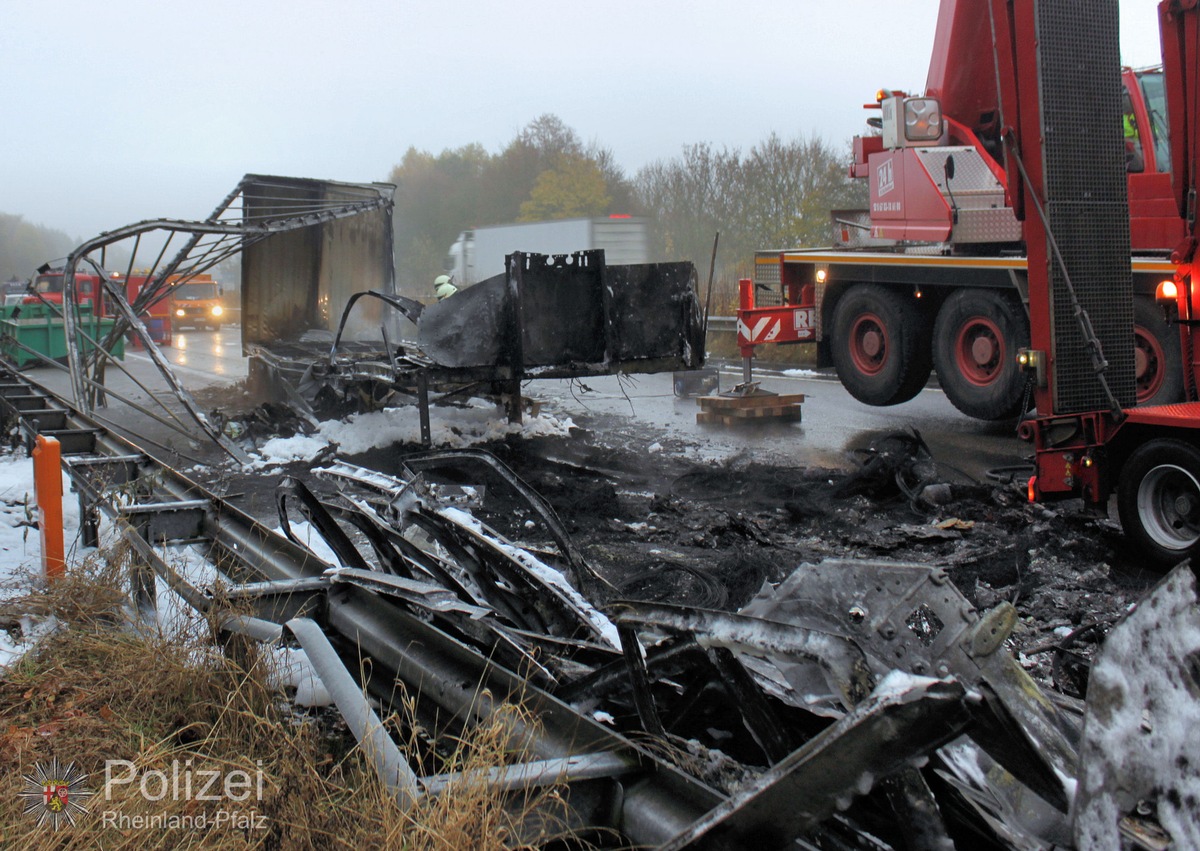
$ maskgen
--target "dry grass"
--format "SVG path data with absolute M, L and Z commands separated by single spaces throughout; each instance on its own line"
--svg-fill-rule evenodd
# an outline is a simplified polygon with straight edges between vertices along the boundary
M 301 723 L 269 684 L 267 666 L 251 646 L 236 654 L 132 630 L 126 624 L 120 578 L 131 562 L 128 551 L 76 568 L 50 590 L 5 607 L 55 616 L 65 625 L 0 677 L 0 772 L 6 792 L 0 796 L 0 848 L 135 848 L 300 849 L 315 848 L 496 849 L 520 844 L 521 815 L 483 783 L 461 782 L 403 812 L 382 787 L 360 750 L 317 723 Z M 162 771 L 170 778 L 175 763 L 201 781 L 200 771 L 244 772 L 254 783 L 262 770 L 262 800 L 204 802 L 168 794 L 160 801 L 144 800 L 136 783 L 105 788 L 104 760 L 129 760 L 142 772 Z M 54 830 L 22 812 L 22 775 L 54 758 L 91 774 L 82 785 L 95 792 L 78 824 Z M 503 712 L 462 739 L 438 739 L 430 752 L 440 771 L 484 770 L 514 759 L 509 752 L 511 720 Z M 516 808 L 547 813 L 551 831 L 566 811 L 556 789 L 541 790 Z M 411 736 L 411 745 L 434 738 L 415 723 L 410 708 L 387 722 Z M 237 812 L 242 825 L 212 824 L 221 810 Z M 139 827 L 122 817 L 158 817 L 156 827 Z M 122 814 L 105 822 L 104 811 Z M 208 818 L 208 829 L 193 828 Z

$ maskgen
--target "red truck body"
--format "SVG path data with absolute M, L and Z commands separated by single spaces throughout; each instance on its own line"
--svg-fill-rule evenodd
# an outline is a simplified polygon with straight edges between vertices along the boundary
M 969 416 L 992 420 L 1015 418 L 1030 407 L 1025 378 L 1014 364 L 1017 351 L 1029 344 L 1028 278 L 1021 195 L 1011 196 L 1000 136 L 1003 109 L 996 79 L 1015 79 L 1014 49 L 993 51 L 988 3 L 943 0 L 925 94 L 921 99 L 884 91 L 879 100 L 881 134 L 856 138 L 851 175 L 870 183 L 870 207 L 864 211 L 835 211 L 830 248 L 758 252 L 753 286 L 740 289 L 737 342 L 748 367 L 758 345 L 816 342 L 818 366 L 836 366 L 839 378 L 856 399 L 872 405 L 893 405 L 912 399 L 934 369 L 949 401 Z M 1169 256 L 1186 231 L 1172 191 L 1162 69 L 1126 70 L 1121 72 L 1133 136 L 1127 139 L 1127 184 L 1135 300 L 1134 340 L 1139 404 L 1179 402 L 1185 388 L 1178 333 L 1153 303 L 1158 282 L 1174 273 Z M 924 102 L 937 105 L 925 138 L 906 139 L 909 128 L 930 116 L 909 116 L 904 110 Z
M 64 274 L 61 269 L 50 269 L 36 274 L 30 287 L 37 293 L 27 295 L 22 301 L 26 304 L 44 302 L 54 305 L 62 306 Z M 94 316 L 111 317 L 115 315 L 108 300 L 103 296 L 100 276 L 82 274 L 75 276 L 76 300 L 79 304 L 91 306 Z M 170 345 L 172 341 L 171 305 L 166 299 L 151 306 L 142 316 L 152 339 L 159 344 Z M 115 283 L 123 284 L 127 301 L 133 303 L 148 279 L 145 274 L 134 274 L 127 277 L 118 273 L 112 273 Z
M 30 288 L 35 294 L 29 294 L 22 301 L 27 304 L 43 302 L 62 306 L 64 273 L 61 269 L 49 269 L 34 276 Z M 104 315 L 103 299 L 101 297 L 101 281 L 97 275 L 75 275 L 76 299 L 77 303 L 92 305 L 95 315 Z M 99 300 L 99 309 L 95 308 Z
M 1183 231 L 1170 256 L 1176 274 L 1160 288 L 1160 299 L 1170 305 L 1183 354 L 1185 396 L 1180 404 L 1128 408 L 1117 405 L 1073 408 L 1062 403 L 1064 379 L 1058 366 L 1059 332 L 1053 321 L 1053 287 L 1030 293 L 1034 340 L 1025 360 L 1039 366 L 1036 383 L 1037 418 L 1022 424 L 1021 433 L 1035 445 L 1035 472 L 1029 483 L 1030 500 L 1079 497 L 1103 512 L 1114 492 L 1123 529 L 1146 560 L 1166 565 L 1200 554 L 1200 402 L 1197 390 L 1200 371 L 1195 333 L 1200 313 L 1200 291 L 1196 276 L 1196 158 L 1200 151 L 1200 111 L 1193 99 L 1200 86 L 1200 13 L 1195 0 L 1163 0 L 1158 7 L 1163 49 L 1165 91 L 1171 123 L 1172 204 Z M 1030 240 L 1044 247 L 1047 240 Z

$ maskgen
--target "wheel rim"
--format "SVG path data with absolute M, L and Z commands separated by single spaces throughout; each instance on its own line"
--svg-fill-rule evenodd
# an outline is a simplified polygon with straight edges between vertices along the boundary
M 849 343 L 849 351 L 852 362 L 858 371 L 866 375 L 877 375 L 883 368 L 887 359 L 889 344 L 886 326 L 875 313 L 864 313 L 856 317 L 851 328 Z
M 1006 348 L 1003 336 L 995 322 L 985 316 L 967 318 L 960 327 L 955 342 L 955 359 L 958 370 L 967 381 L 978 386 L 986 386 L 996 381 L 1003 371 L 1006 360 Z
M 1141 526 L 1154 543 L 1168 550 L 1184 551 L 1200 539 L 1200 484 L 1189 471 L 1176 465 L 1164 464 L 1150 470 L 1139 485 L 1137 496 L 1137 509 Z
M 1135 326 L 1135 351 L 1136 400 L 1140 404 L 1152 399 L 1162 386 L 1165 376 L 1165 359 L 1163 349 L 1155 336 L 1140 326 Z

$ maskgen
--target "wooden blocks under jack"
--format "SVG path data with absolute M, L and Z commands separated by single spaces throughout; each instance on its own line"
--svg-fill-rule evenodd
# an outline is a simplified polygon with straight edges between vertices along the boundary
M 805 398 L 804 394 L 781 395 L 768 393 L 757 393 L 749 395 L 736 394 L 698 397 L 697 401 L 702 410 L 697 413 L 697 423 L 721 424 L 726 426 L 755 421 L 793 422 L 801 420 L 801 405 Z

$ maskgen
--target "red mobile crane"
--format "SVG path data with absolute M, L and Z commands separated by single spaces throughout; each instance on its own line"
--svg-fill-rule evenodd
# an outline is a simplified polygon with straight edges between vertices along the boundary
M 739 344 L 748 379 L 756 345 L 817 341 L 820 366 L 834 365 L 841 381 L 860 402 L 891 406 L 913 398 L 934 370 L 951 403 L 970 416 L 989 420 L 1013 418 L 1029 408 L 1028 384 L 1015 363 L 1015 353 L 1029 343 L 1028 276 L 1024 229 L 1006 195 L 1010 181 L 1001 142 L 1001 82 L 996 72 L 989 5 L 975 0 L 942 0 L 925 96 L 881 91 L 876 104 L 880 134 L 856 138 L 851 175 L 870 182 L 870 209 L 834 213 L 834 245 L 829 249 L 758 252 L 754 283 L 742 282 L 738 315 Z M 1174 273 L 1169 254 L 1185 235 L 1172 195 L 1163 70 L 1132 70 L 1122 70 L 1124 123 L 1118 114 L 1116 127 L 1123 129 L 1132 255 L 1136 399 L 1139 404 L 1173 403 L 1182 397 L 1184 378 L 1178 335 L 1153 300 L 1158 282 Z
M 1161 285 L 1160 294 L 1171 297 L 1182 346 L 1187 401 L 1181 404 L 1129 408 L 1133 395 L 1131 353 L 1119 343 L 1130 314 L 1124 284 L 1113 270 L 1124 267 L 1121 229 L 1106 220 L 1125 219 L 1106 172 L 1099 144 L 1068 157 L 1071 141 L 1044 118 L 1041 123 L 1045 156 L 1030 158 L 1028 151 L 1038 140 L 1028 129 L 1024 134 L 1027 166 L 1012 193 L 1024 217 L 1029 258 L 1029 297 L 1032 345 L 1019 358 L 1035 380 L 1038 418 L 1022 424 L 1021 435 L 1034 442 L 1036 470 L 1029 483 L 1029 499 L 1079 497 L 1101 509 L 1115 490 L 1122 528 L 1148 558 L 1166 564 L 1200 553 L 1200 402 L 1196 402 L 1200 362 L 1195 334 L 1200 306 L 1200 288 L 1196 284 L 1197 158 L 1200 148 L 1200 16 L 1196 0 L 1163 0 L 1158 7 L 1163 50 L 1165 90 L 1171 124 L 1172 200 L 1184 233 L 1172 254 L 1174 279 Z M 1017 105 L 1015 121 L 1037 129 L 1039 111 L 1054 113 L 1055 93 L 1037 92 L 1026 73 L 1009 86 L 1004 98 Z M 1018 68 L 1032 60 L 1045 69 L 1045 38 L 1033 46 L 1018 46 Z M 1094 93 L 1080 82 L 1081 92 L 1094 102 Z M 1075 43 L 1077 53 L 1092 52 Z M 1089 133 L 1104 129 L 1092 123 Z
M 872 179 L 871 238 L 890 240 L 888 253 L 828 252 L 828 259 L 775 254 L 782 292 L 790 304 L 764 310 L 747 303 L 739 318 L 747 347 L 755 344 L 766 321 L 787 317 L 796 338 L 819 339 L 822 322 L 833 321 L 833 349 L 858 372 L 877 405 L 898 402 L 917 392 L 935 361 L 941 378 L 946 359 L 975 390 L 998 386 L 995 377 L 1013 371 L 1036 403 L 1037 416 L 1021 424 L 1020 432 L 1035 448 L 1035 470 L 1028 486 L 1030 500 L 1076 498 L 1104 512 L 1114 492 L 1123 529 L 1147 559 L 1166 565 L 1200 553 L 1200 288 L 1197 282 L 1197 200 L 1200 191 L 1200 0 L 1162 0 L 1158 8 L 1163 50 L 1160 93 L 1134 110 L 1138 138 L 1126 138 L 1128 103 L 1119 68 L 1117 0 L 943 0 L 937 30 L 945 65 L 933 63 L 931 90 L 968 107 L 955 118 L 943 118 L 936 98 L 884 97 L 879 141 L 859 140 L 856 166 Z M 1133 330 L 1147 318 L 1168 317 L 1154 339 L 1180 354 L 1164 366 L 1179 366 L 1182 404 L 1141 405 L 1145 353 Z M 1149 311 L 1137 253 L 1145 240 L 1175 240 L 1169 255 L 1153 262 L 1172 276 L 1155 287 L 1167 307 Z M 1140 142 L 1145 171 L 1129 176 L 1128 142 Z M 961 78 L 950 75 L 947 56 L 972 55 Z M 1014 415 L 1027 406 L 996 393 L 997 408 Z M 988 268 L 1012 280 L 1005 286 L 978 281 Z M 997 246 L 992 253 L 956 254 L 963 244 Z M 1019 234 L 1024 252 L 1007 254 L 1005 243 Z M 1004 243 L 985 242 L 992 229 L 1004 229 Z M 1171 122 L 1169 150 L 1161 146 L 1167 115 Z M 919 274 L 898 284 L 899 270 L 919 269 Z M 919 343 L 933 324 L 933 351 Z M 743 299 L 753 299 L 753 284 L 743 281 Z M 971 286 L 952 285 L 972 269 Z

